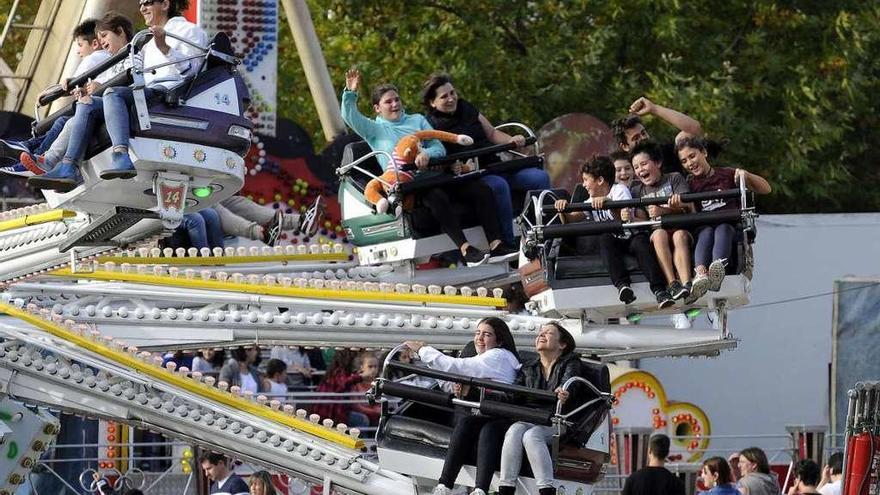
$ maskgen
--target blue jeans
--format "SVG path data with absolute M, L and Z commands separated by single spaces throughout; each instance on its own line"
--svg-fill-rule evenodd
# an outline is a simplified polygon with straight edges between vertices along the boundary
M 545 190 L 551 188 L 548 172 L 538 168 L 530 167 L 521 169 L 511 174 L 485 176 L 481 180 L 492 189 L 496 204 L 497 213 L 501 229 L 502 239 L 506 244 L 513 245 L 514 241 L 513 224 L 513 208 L 511 191 Z
M 215 247 L 223 247 L 223 234 L 218 213 L 212 208 L 207 208 L 195 213 L 185 214 L 181 225 L 188 233 L 192 247 L 200 249 L 204 247 L 214 248 Z
M 92 97 L 92 103 L 77 103 L 74 117 L 74 127 L 71 131 L 70 141 L 64 160 L 76 163 L 84 153 L 91 139 L 93 126 L 102 120 L 104 120 L 113 147 L 122 146 L 128 147 L 130 138 L 129 113 L 129 105 L 133 103 L 133 93 L 130 87 L 113 87 L 107 89 L 102 97 Z M 148 99 L 152 93 L 151 88 L 145 88 L 145 95 Z
M 52 126 L 45 134 L 39 135 L 22 142 L 23 145 L 30 150 L 32 154 L 41 155 L 48 149 L 61 132 L 66 122 L 73 117 L 69 116 L 63 116 L 56 119 Z

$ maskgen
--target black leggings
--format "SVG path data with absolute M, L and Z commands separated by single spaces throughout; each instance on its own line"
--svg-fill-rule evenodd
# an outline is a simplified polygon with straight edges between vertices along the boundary
M 489 417 L 468 415 L 460 417 L 457 421 L 451 436 L 441 475 L 437 482 L 451 489 L 463 465 L 476 454 L 476 487 L 488 492 L 494 473 L 500 466 L 501 450 L 505 434 L 511 424 L 509 420 Z
M 463 233 L 460 220 L 457 215 L 453 214 L 452 202 L 467 204 L 469 211 L 476 215 L 485 232 L 486 238 L 490 242 L 501 238 L 499 222 L 492 190 L 480 180 L 468 180 L 450 187 L 438 187 L 430 189 L 421 195 L 421 202 L 441 226 L 442 231 L 449 236 L 456 246 L 461 247 L 467 240 Z

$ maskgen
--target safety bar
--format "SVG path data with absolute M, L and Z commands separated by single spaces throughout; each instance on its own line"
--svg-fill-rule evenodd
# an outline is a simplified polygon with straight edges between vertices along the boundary
M 552 392 L 545 391 L 532 388 L 508 384 L 486 379 L 482 379 L 460 375 L 393 361 L 386 363 L 386 367 L 424 376 L 446 381 L 459 383 L 471 386 L 485 388 L 501 392 L 521 394 L 527 394 L 538 399 L 552 401 L 556 401 L 556 395 Z
M 691 203 L 717 199 L 730 199 L 743 197 L 741 189 L 728 189 L 730 190 L 689 193 L 680 194 L 682 203 Z M 668 203 L 670 197 L 665 197 L 636 198 L 628 200 L 605 201 L 601 209 L 616 209 L 642 207 L 652 205 L 659 205 Z M 595 209 L 590 202 L 567 204 L 566 208 L 560 210 L 551 205 L 543 206 L 542 211 L 546 213 L 562 212 L 566 213 L 571 212 L 587 211 Z
M 566 391 L 576 383 L 582 383 L 587 385 L 598 397 L 581 405 L 564 415 L 560 414 L 563 404 L 561 401 L 557 401 L 556 415 L 565 419 L 577 413 L 598 401 L 604 401 L 609 408 L 610 408 L 614 401 L 614 396 L 610 393 L 600 391 L 594 384 L 582 377 L 575 376 L 569 378 L 562 386 L 561 388 Z
M 521 406 L 484 398 L 478 402 L 455 398 L 451 393 L 440 390 L 430 389 L 383 380 L 379 380 L 375 387 L 380 394 L 386 394 L 406 400 L 413 400 L 421 403 L 443 407 L 450 407 L 454 405 L 478 409 L 482 414 L 547 425 L 551 423 L 553 414 L 551 411 Z M 534 393 L 537 389 L 526 389 Z
M 541 153 L 540 143 L 537 139 L 536 135 L 532 129 L 526 125 L 518 122 L 508 122 L 495 126 L 495 129 L 498 130 L 509 127 L 513 127 L 522 130 L 527 134 L 528 138 L 535 138 L 534 147 L 535 155 L 540 155 Z M 522 157 L 528 155 L 515 151 L 510 152 L 514 154 Z
M 625 230 L 642 229 L 653 227 L 659 227 L 672 229 L 697 227 L 698 226 L 738 222 L 742 217 L 741 210 L 720 210 L 693 214 L 671 215 L 666 215 L 657 220 L 624 223 L 620 221 L 588 222 L 580 222 L 569 224 L 561 224 L 533 227 L 529 234 L 539 241 L 565 237 L 598 235 L 607 233 L 622 234 Z
M 399 185 L 399 172 L 398 168 L 393 166 L 394 161 L 391 155 L 384 151 L 379 150 L 377 151 L 373 151 L 354 161 L 346 165 L 341 166 L 337 168 L 336 172 L 338 176 L 344 176 L 352 169 L 359 171 L 372 178 L 379 181 L 386 186 L 390 188 L 395 186 L 391 184 L 363 168 L 359 167 L 358 165 L 371 158 L 380 155 L 385 156 L 395 172 L 396 179 Z
M 487 154 L 491 154 L 509 151 L 519 147 L 513 143 L 505 143 L 477 149 L 473 149 L 432 159 L 429 161 L 428 168 L 450 164 L 459 161 L 466 161 L 467 159 Z M 526 137 L 525 147 L 536 143 L 537 139 L 535 136 Z

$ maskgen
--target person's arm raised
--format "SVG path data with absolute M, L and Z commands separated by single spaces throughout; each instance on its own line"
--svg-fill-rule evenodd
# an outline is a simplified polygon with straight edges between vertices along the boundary
M 688 133 L 694 136 L 698 136 L 702 135 L 701 124 L 695 119 L 681 112 L 654 103 L 646 97 L 640 97 L 630 106 L 629 111 L 637 115 L 642 116 L 650 114 L 660 118 L 680 130 Z

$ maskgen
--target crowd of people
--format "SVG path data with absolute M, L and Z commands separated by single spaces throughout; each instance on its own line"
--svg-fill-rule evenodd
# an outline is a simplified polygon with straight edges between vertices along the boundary
M 782 487 L 776 473 L 772 471 L 766 453 L 758 447 L 750 447 L 732 455 L 727 459 L 716 456 L 703 460 L 700 472 L 700 479 L 706 495 L 781 495 Z M 686 491 L 682 480 L 666 468 L 666 460 L 669 456 L 671 442 L 668 436 L 656 433 L 650 439 L 648 449 L 648 465 L 628 476 L 623 487 L 623 495 L 684 495 Z M 840 495 L 842 486 L 843 456 L 840 451 L 830 455 L 823 469 L 812 459 L 800 459 L 791 466 L 792 481 L 786 495 Z

